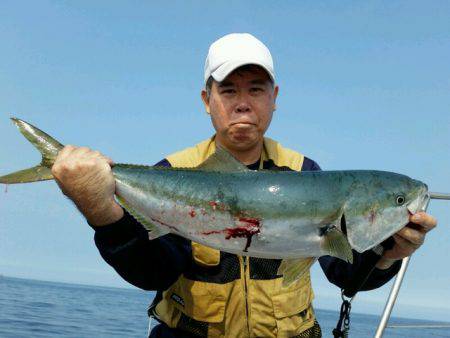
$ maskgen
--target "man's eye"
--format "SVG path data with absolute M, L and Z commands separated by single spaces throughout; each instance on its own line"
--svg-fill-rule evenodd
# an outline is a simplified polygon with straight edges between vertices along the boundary
M 224 89 L 226 90 L 222 90 L 221 93 L 228 94 L 236 93 L 235 92 L 235 90 L 233 89 Z
M 254 87 L 250 89 L 252 92 L 262 92 L 263 90 L 263 88 L 258 87 Z

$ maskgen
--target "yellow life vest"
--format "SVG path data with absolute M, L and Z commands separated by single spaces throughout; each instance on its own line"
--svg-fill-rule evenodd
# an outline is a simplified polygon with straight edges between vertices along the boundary
M 154 309 L 156 316 L 170 327 L 186 331 L 195 336 L 218 337 L 303 337 L 302 333 L 313 328 L 320 331 L 311 304 L 313 297 L 309 271 L 288 287 L 282 287 L 282 277 L 274 274 L 281 261 L 257 258 L 250 258 L 224 253 L 192 241 L 193 272 L 185 273 L 170 287 L 162 293 L 162 298 Z M 294 151 L 285 148 L 273 140 L 264 137 L 264 150 L 260 162 L 272 160 L 277 167 L 287 167 L 292 170 L 301 171 L 304 156 Z M 213 137 L 194 146 L 166 157 L 172 167 L 196 167 L 216 151 Z

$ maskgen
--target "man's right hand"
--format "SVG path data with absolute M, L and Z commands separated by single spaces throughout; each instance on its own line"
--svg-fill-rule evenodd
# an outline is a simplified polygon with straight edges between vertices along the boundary
M 123 217 L 124 211 L 114 199 L 115 187 L 115 182 L 111 168 L 113 161 L 109 158 L 97 151 L 93 151 L 85 147 L 78 147 L 66 145 L 59 153 L 52 168 L 52 173 L 56 181 L 64 194 L 71 199 L 90 224 L 94 226 L 100 226 L 114 223 Z

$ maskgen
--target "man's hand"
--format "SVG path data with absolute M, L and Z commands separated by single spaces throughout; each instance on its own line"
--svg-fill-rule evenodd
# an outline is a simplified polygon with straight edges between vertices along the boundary
M 119 220 L 123 215 L 123 210 L 114 199 L 115 185 L 115 181 L 111 170 L 112 160 L 97 151 L 93 151 L 85 147 L 77 147 L 66 145 L 59 153 L 52 168 L 52 173 L 63 193 L 73 201 L 80 211 L 86 218 L 91 225 L 98 226 L 109 224 Z
M 419 212 L 410 216 L 410 223 L 395 234 L 393 236 L 395 243 L 393 248 L 384 252 L 383 256 L 377 264 L 376 267 L 380 269 L 386 269 L 392 266 L 395 261 L 412 255 L 424 242 L 426 233 L 436 227 L 437 221 L 434 217 L 424 212 Z

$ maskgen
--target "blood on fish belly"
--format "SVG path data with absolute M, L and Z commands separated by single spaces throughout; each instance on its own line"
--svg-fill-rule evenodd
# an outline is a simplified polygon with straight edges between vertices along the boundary
M 245 238 L 247 239 L 245 247 L 243 251 L 247 252 L 251 244 L 252 237 L 256 234 L 260 233 L 261 224 L 259 219 L 255 218 L 247 217 L 240 217 L 237 219 L 240 225 L 241 226 L 226 228 L 222 230 L 214 230 L 202 232 L 201 234 L 206 236 L 214 234 L 225 234 L 225 239 L 230 240 L 228 239 L 235 238 Z

